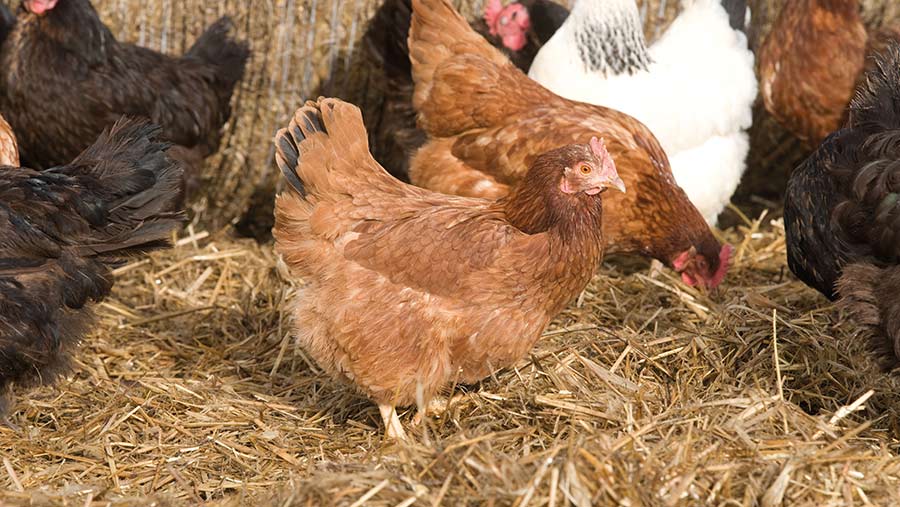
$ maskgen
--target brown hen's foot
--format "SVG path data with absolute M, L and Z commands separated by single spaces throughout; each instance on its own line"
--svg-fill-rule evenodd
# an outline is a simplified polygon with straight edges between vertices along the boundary
M 450 405 L 458 402 L 467 395 L 463 394 L 456 394 L 450 398 L 442 396 L 437 396 L 431 399 L 427 404 L 424 411 L 420 409 L 417 411 L 411 422 L 411 424 L 415 426 L 419 425 L 425 416 L 429 416 L 440 417 L 446 412 Z
M 404 430 L 396 410 L 392 405 L 379 405 L 379 409 L 385 426 L 386 436 L 391 439 L 401 442 L 408 442 L 410 441 Z

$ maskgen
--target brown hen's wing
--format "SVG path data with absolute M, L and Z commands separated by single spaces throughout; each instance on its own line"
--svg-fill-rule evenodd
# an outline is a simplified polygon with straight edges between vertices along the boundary
M 320 99 L 317 104 L 311 102 L 296 112 L 290 126 L 276 135 L 277 163 L 292 187 L 290 194 L 279 196 L 276 206 L 276 238 L 288 264 L 307 274 L 316 270 L 310 250 L 321 246 L 317 241 L 327 241 L 344 257 L 380 274 L 395 283 L 436 294 L 451 295 L 472 274 L 494 263 L 509 243 L 528 237 L 507 222 L 503 210 L 490 201 L 449 196 L 407 185 L 393 178 L 370 156 L 359 108 L 334 99 Z
M 14 133 L 9 125 L 0 114 L 0 166 L 19 167 L 19 160 L 18 149 Z

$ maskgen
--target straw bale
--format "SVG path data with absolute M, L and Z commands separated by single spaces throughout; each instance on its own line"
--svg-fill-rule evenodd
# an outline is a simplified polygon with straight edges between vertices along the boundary
M 476 385 L 457 389 L 446 412 L 410 430 L 419 443 L 403 448 L 383 441 L 377 407 L 327 378 L 296 345 L 289 332 L 291 285 L 285 281 L 271 247 L 206 232 L 181 237 L 178 248 L 120 268 L 113 297 L 98 307 L 99 325 L 84 341 L 72 375 L 55 385 L 20 394 L 11 421 L 18 429 L 0 428 L 0 501 L 12 505 L 302 505 L 699 505 L 897 505 L 900 500 L 900 391 L 897 377 L 876 370 L 856 327 L 786 271 L 782 222 L 764 215 L 724 234 L 737 248 L 735 269 L 719 293 L 705 296 L 683 286 L 666 271 L 652 276 L 643 262 L 609 258 L 592 284 L 553 324 L 528 358 Z M 409 425 L 411 410 L 401 415 Z

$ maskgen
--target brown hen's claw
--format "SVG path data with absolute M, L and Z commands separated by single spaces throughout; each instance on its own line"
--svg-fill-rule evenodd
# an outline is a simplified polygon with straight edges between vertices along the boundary
M 407 436 L 397 413 L 396 408 L 390 405 L 383 405 L 379 404 L 379 410 L 385 426 L 385 436 L 399 442 L 410 442 L 409 436 Z

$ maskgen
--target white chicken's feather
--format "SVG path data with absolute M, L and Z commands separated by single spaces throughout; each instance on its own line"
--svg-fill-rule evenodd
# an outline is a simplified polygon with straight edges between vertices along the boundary
M 713 223 L 729 201 L 743 174 L 749 144 L 746 132 L 752 122 L 752 105 L 757 93 L 753 54 L 747 47 L 746 36 L 729 25 L 727 13 L 717 0 L 696 0 L 684 10 L 662 37 L 648 50 L 644 45 L 634 0 L 578 0 L 567 21 L 539 52 L 528 75 L 562 97 L 614 108 L 628 114 L 644 123 L 654 133 L 669 156 L 676 180 L 708 222 Z M 645 53 L 651 58 L 649 65 L 632 65 L 629 73 L 608 64 L 591 71 L 581 58 L 578 39 L 585 40 L 584 32 L 601 32 L 604 48 L 591 48 L 609 54 L 607 61 L 624 54 L 628 60 L 641 60 L 635 54 Z M 620 41 L 610 41 L 610 37 L 626 33 L 631 46 L 627 51 L 622 50 Z

